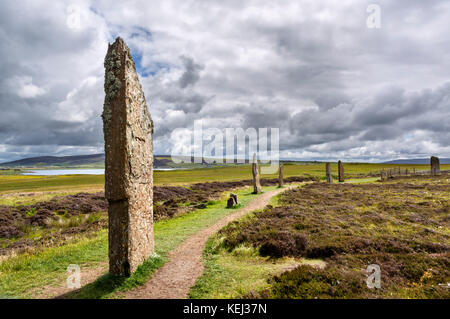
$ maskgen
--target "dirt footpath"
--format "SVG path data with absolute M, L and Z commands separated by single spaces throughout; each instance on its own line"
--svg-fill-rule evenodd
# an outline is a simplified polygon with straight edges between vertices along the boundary
M 124 297 L 128 299 L 174 299 L 187 298 L 190 289 L 195 283 L 198 278 L 202 275 L 204 268 L 202 257 L 206 242 L 212 235 L 232 221 L 236 220 L 253 211 L 264 208 L 269 202 L 272 197 L 292 187 L 290 187 L 264 193 L 258 197 L 250 201 L 248 205 L 225 217 L 212 226 L 204 229 L 186 240 L 179 246 L 168 254 L 169 260 L 164 266 L 156 271 L 148 282 L 144 285 L 126 293 Z

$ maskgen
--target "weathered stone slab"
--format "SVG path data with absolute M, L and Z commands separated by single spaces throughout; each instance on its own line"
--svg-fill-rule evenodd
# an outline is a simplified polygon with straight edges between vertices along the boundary
M 332 183 L 332 178 L 331 165 L 330 163 L 326 163 L 326 175 L 327 183 Z
M 105 98 L 103 116 L 105 147 L 105 196 L 109 204 L 108 212 L 109 220 L 109 265 L 110 273 L 117 275 L 130 276 L 138 267 L 154 253 L 153 225 L 153 123 L 149 113 L 144 95 L 129 48 L 121 38 L 117 38 L 115 42 L 109 46 L 105 61 Z
M 339 159 L 338 164 L 338 176 L 339 182 L 343 182 L 345 181 L 344 176 L 344 168 L 343 164 Z
M 284 184 L 284 180 L 283 171 L 284 167 L 282 163 L 280 163 L 279 168 L 278 186 L 278 187 L 282 187 Z
M 237 194 L 231 193 L 230 192 L 230 196 L 228 200 L 227 201 L 227 208 L 231 208 L 235 206 L 236 205 L 238 205 L 238 198 Z
M 258 163 L 256 153 L 255 153 L 253 157 L 252 167 L 253 181 L 253 185 L 254 189 L 253 193 L 256 194 L 261 193 L 262 191 L 261 185 L 260 182 L 260 177 Z
M 439 175 L 440 173 L 440 161 L 438 157 L 432 156 L 431 157 L 430 161 L 431 169 L 431 175 Z

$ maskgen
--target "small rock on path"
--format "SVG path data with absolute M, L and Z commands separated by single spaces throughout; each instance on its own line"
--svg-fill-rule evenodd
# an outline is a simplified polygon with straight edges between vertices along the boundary
M 213 225 L 202 230 L 189 238 L 168 254 L 169 260 L 164 266 L 156 271 L 148 282 L 144 285 L 128 292 L 123 296 L 127 299 L 178 299 L 187 298 L 191 287 L 195 284 L 196 280 L 203 274 L 204 268 L 202 257 L 206 242 L 211 236 L 229 223 L 240 218 L 253 211 L 264 208 L 269 202 L 272 197 L 294 186 L 267 192 L 250 201 L 248 205 L 225 217 Z

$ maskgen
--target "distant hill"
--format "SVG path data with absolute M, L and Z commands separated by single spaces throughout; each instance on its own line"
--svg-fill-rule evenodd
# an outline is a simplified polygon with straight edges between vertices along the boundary
M 69 166 L 92 165 L 104 163 L 105 158 L 104 154 L 94 154 L 92 155 L 66 156 L 56 157 L 58 156 L 46 156 L 38 157 L 26 158 L 19 160 L 3 163 L 0 164 L 2 166 L 13 167 L 17 167 L 21 166 L 26 167 L 54 166 Z
M 27 158 L 9 162 L 0 163 L 0 166 L 13 168 L 22 167 L 66 167 L 87 166 L 104 167 L 105 158 L 105 154 L 95 154 L 91 155 L 65 156 L 46 156 Z M 217 164 L 207 164 L 204 160 L 198 164 L 194 164 L 194 158 L 189 156 L 181 157 L 184 163 L 176 164 L 172 161 L 170 155 L 155 155 L 154 162 L 154 167 L 161 168 L 181 167 L 190 168 L 221 165 L 219 160 Z M 423 159 L 401 159 L 385 162 L 385 164 L 429 164 L 430 160 L 428 157 Z M 450 158 L 440 158 L 440 164 L 450 164 Z M 283 162 L 295 162 L 297 161 L 283 160 Z M 246 159 L 244 163 L 248 164 L 250 160 Z
M 388 164 L 430 164 L 430 158 L 426 158 L 424 159 L 401 159 L 385 162 L 383 163 Z M 440 158 L 440 164 L 450 164 L 450 158 Z
M 0 163 L 0 166 L 5 167 L 63 167 L 86 166 L 104 167 L 105 158 L 105 154 L 94 154 L 92 155 L 64 156 L 56 157 L 58 156 L 46 156 L 26 158 L 10 162 Z M 169 155 L 156 155 L 154 159 L 154 167 L 163 168 L 182 166 L 189 166 L 186 164 L 177 165 L 173 163 Z M 191 157 L 186 157 L 186 163 L 190 163 Z

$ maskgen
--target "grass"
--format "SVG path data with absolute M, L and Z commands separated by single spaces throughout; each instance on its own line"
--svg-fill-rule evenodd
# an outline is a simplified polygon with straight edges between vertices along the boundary
M 104 175 L 75 175 L 53 176 L 32 176 L 12 175 L 10 176 L 0 176 L 0 194 L 19 192 L 56 191 L 86 191 L 103 189 L 104 185 Z M 251 179 L 251 170 L 250 165 L 239 165 L 185 170 L 167 171 L 154 171 L 154 185 L 177 185 L 211 181 L 236 181 L 246 179 Z M 403 169 L 407 169 L 425 170 L 429 169 L 429 165 L 405 165 L 354 163 L 344 163 L 346 177 L 355 177 L 379 172 L 382 168 L 386 169 L 400 167 Z M 284 177 L 295 176 L 306 176 L 325 177 L 325 168 L 323 163 L 315 163 L 291 164 L 285 164 L 284 171 Z M 334 179 L 337 179 L 337 164 L 332 162 L 332 167 Z M 277 174 L 263 175 L 262 178 L 276 178 Z M 441 165 L 441 170 L 450 170 L 450 165 Z
M 18 175 L 24 172 L 24 170 L 20 169 L 15 169 L 13 168 L 9 169 L 5 168 L 1 168 L 0 171 L 0 176 Z
M 397 179 L 384 183 L 337 184 L 313 183 L 283 193 L 273 207 L 257 212 L 227 226 L 218 233 L 219 248 L 209 249 L 205 255 L 207 270 L 192 292 L 191 297 L 213 298 L 225 296 L 261 298 L 450 298 L 450 293 L 447 286 L 450 281 L 449 179 L 445 176 L 431 178 L 421 176 Z M 285 257 L 320 259 L 327 263 L 322 270 L 305 264 L 283 273 L 265 275 L 261 270 L 278 260 L 282 261 Z M 371 264 L 379 264 L 382 271 L 382 288 L 373 290 L 366 287 L 366 267 Z M 254 285 L 240 276 L 252 276 L 251 270 L 246 268 L 253 268 L 258 277 L 253 280 L 261 284 Z M 236 252 L 246 252 L 245 258 L 233 259 Z M 237 285 L 227 284 L 237 280 Z M 265 264 L 261 256 L 268 258 Z M 264 284 L 259 276 L 265 277 Z
M 204 257 L 205 271 L 190 290 L 189 297 L 193 299 L 203 299 L 207 298 L 220 299 L 240 298 L 250 293 L 254 290 L 260 290 L 268 288 L 267 277 L 282 273 L 288 269 L 293 268 L 301 264 L 320 265 L 322 262 L 315 260 L 296 260 L 292 258 L 283 258 L 275 260 L 270 260 L 266 257 L 261 257 L 255 248 L 243 246 L 235 249 L 231 254 L 224 250 L 220 244 L 221 238 L 218 236 L 213 236 L 208 242 L 203 257 Z
M 104 175 L 74 175 L 52 176 L 24 176 L 21 175 L 17 176 L 0 176 L 0 193 L 30 192 L 55 191 L 79 191 L 98 190 L 103 188 L 104 184 Z
M 0 265 L 0 295 L 12 297 L 32 298 L 40 287 L 60 285 L 67 275 L 66 271 L 68 264 L 77 264 L 84 268 L 90 268 L 107 261 L 107 236 L 106 231 L 102 230 L 93 238 L 87 238 L 61 247 L 49 248 L 32 255 L 23 255 L 5 260 Z M 111 298 L 120 297 L 120 293 L 143 283 L 148 280 L 155 269 L 161 267 L 166 261 L 166 254 L 187 238 L 200 230 L 213 224 L 225 216 L 233 212 L 233 209 L 226 209 L 226 199 L 224 198 L 213 203 L 206 208 L 173 218 L 156 222 L 154 226 L 156 252 L 159 256 L 150 258 L 145 264 L 141 265 L 134 275 L 129 278 L 119 278 L 106 274 L 94 282 L 85 286 L 81 290 L 67 294 L 66 298 Z M 243 206 L 258 195 L 251 194 L 251 189 L 247 188 L 236 191 Z M 275 187 L 265 187 L 265 191 L 275 189 Z
M 32 297 L 29 293 L 36 293 L 42 286 L 47 285 L 58 284 L 65 279 L 68 264 L 77 264 L 81 267 L 95 267 L 95 265 L 106 260 L 107 256 L 107 232 L 103 230 L 98 233 L 95 237 L 90 239 L 86 238 L 82 239 L 75 243 L 59 247 L 49 248 L 34 255 L 29 255 L 25 254 L 17 257 L 14 257 L 0 263 L 0 295 L 11 298 L 27 298 Z
M 403 214 L 402 218 L 417 218 L 421 211 L 410 211 L 411 204 L 434 208 L 449 201 L 448 193 L 440 199 L 443 203 L 433 200 L 432 191 L 410 191 L 413 201 L 404 203 L 404 194 L 388 190 L 373 195 L 344 192 L 348 199 L 343 205 L 353 205 L 358 196 L 365 198 L 377 197 L 386 202 L 384 206 L 364 203 L 349 214 L 344 208 L 344 220 L 340 220 L 327 209 L 329 198 L 324 199 L 319 192 L 303 203 L 301 209 L 309 213 L 310 208 L 316 206 L 323 209 L 305 217 L 311 220 L 298 222 L 297 230 L 305 232 L 303 227 L 311 221 L 311 242 L 323 248 L 341 245 L 345 248 L 344 240 L 356 238 L 360 240 L 368 233 L 375 242 L 383 241 L 386 236 L 413 238 L 418 234 L 427 233 L 427 240 L 434 244 L 448 241 L 450 234 L 448 227 L 439 227 L 435 225 L 437 215 L 430 215 L 431 225 L 407 224 L 393 217 L 398 210 Z M 105 231 L 99 231 L 94 237 L 82 238 L 61 247 L 49 248 L 32 255 L 21 255 L 0 263 L 0 296 L 32 298 L 40 287 L 60 284 L 65 280 L 67 264 L 78 264 L 84 268 L 91 268 L 107 261 L 107 237 Z M 103 275 L 95 282 L 67 296 L 73 298 L 106 298 L 119 297 L 120 293 L 146 281 L 154 271 L 166 262 L 166 254 L 193 233 L 212 224 L 232 211 L 225 209 L 225 199 L 212 203 L 205 209 L 155 223 L 155 239 L 158 256 L 150 259 L 131 277 L 127 279 Z M 212 269 L 221 269 L 214 280 L 206 278 L 203 288 L 196 288 L 192 297 L 207 296 L 209 292 L 218 297 L 243 295 L 255 287 L 262 291 L 268 287 L 266 283 L 246 289 L 248 277 L 262 284 L 261 278 L 271 277 L 285 261 L 281 259 L 272 265 L 246 245 L 237 245 L 234 254 L 228 255 L 224 250 L 216 251 L 215 257 L 211 254 L 206 257 Z M 97 191 L 103 189 L 104 175 L 34 176 L 15 176 L 9 175 L 0 177 L 0 205 L 30 204 L 59 195 L 73 194 L 82 191 Z M 217 180 L 223 181 L 251 179 L 251 171 L 248 165 L 176 171 L 155 171 L 155 184 L 184 184 Z M 400 297 L 433 296 L 433 292 L 425 294 L 423 288 L 427 281 L 427 272 L 430 267 L 442 267 L 442 260 L 435 264 L 430 264 L 426 255 L 414 254 L 418 264 L 406 257 L 397 256 L 391 261 L 381 253 L 380 263 L 399 265 L 400 261 L 412 268 L 406 273 L 413 278 L 412 287 L 401 285 L 396 289 L 390 288 L 389 292 Z M 429 169 L 427 165 L 345 164 L 346 175 L 350 177 L 395 167 L 422 170 Z M 324 164 L 286 164 L 284 170 L 285 177 L 303 175 L 324 177 Z M 339 276 L 345 262 L 359 269 L 368 260 L 366 256 L 347 255 L 347 259 L 332 263 Z M 236 276 L 241 279 L 221 293 L 212 293 L 221 286 L 213 282 L 227 282 Z M 311 274 L 312 270 L 303 270 L 294 278 L 313 278 L 317 275 L 328 280 L 327 274 Z M 244 205 L 256 195 L 250 195 L 250 190 L 239 190 L 238 195 Z M 359 183 L 363 187 L 374 182 L 378 178 L 366 178 L 355 181 L 348 178 L 346 182 Z M 382 215 L 382 224 L 372 212 L 381 207 L 392 215 Z M 365 214 L 374 221 L 369 222 L 363 218 L 349 224 L 348 218 Z M 412 181 L 416 185 L 425 185 L 429 183 L 425 178 Z M 272 206 L 279 206 L 284 204 L 278 198 L 271 201 Z M 19 196 L 16 192 L 37 192 L 30 196 Z M 319 218 L 328 220 L 314 228 Z M 442 170 L 450 169 L 450 165 L 441 165 Z M 333 173 L 337 173 L 337 166 L 333 164 Z M 253 274 L 251 269 L 254 265 L 258 270 Z M 272 178 L 276 175 L 264 175 L 263 178 Z M 304 194 L 298 194 L 299 198 L 304 201 Z M 442 278 L 431 272 L 433 278 Z M 278 287 L 287 287 L 285 281 Z M 238 271 L 242 268 L 243 278 Z M 332 193 L 331 197 L 341 195 Z

